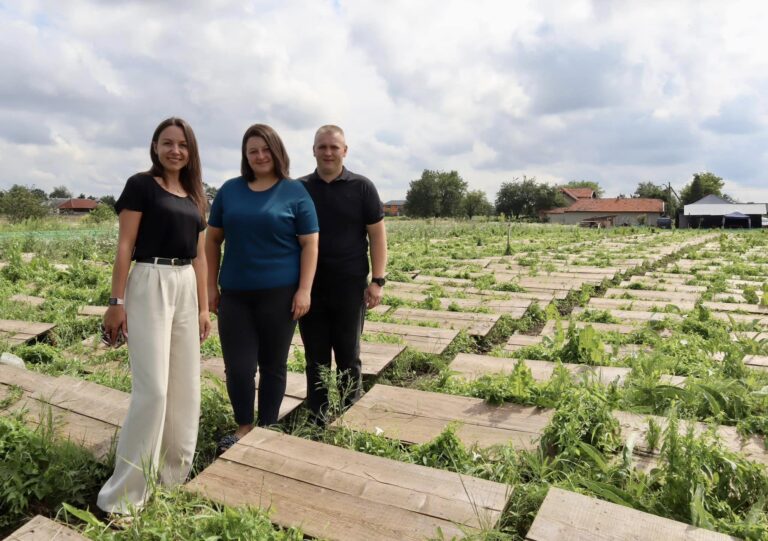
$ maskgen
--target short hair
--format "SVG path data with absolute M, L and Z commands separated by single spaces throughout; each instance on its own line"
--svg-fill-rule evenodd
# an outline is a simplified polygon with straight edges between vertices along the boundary
M 335 133 L 345 137 L 344 132 L 342 128 L 336 125 L 329 124 L 321 126 L 316 132 L 315 139 L 322 133 L 330 132 L 331 133 Z
M 254 180 L 255 176 L 246 156 L 246 142 L 252 137 L 261 137 L 266 143 L 270 151 L 275 169 L 275 173 L 279 179 L 289 178 L 289 174 L 290 160 L 284 145 L 281 139 L 275 130 L 269 126 L 264 124 L 254 124 L 247 129 L 242 139 L 241 154 L 241 174 L 245 180 L 249 182 Z
M 150 156 L 152 165 L 148 173 L 153 176 L 164 178 L 165 172 L 155 148 L 161 133 L 167 128 L 171 126 L 179 127 L 183 132 L 186 140 L 188 153 L 188 162 L 179 173 L 179 180 L 182 186 L 199 209 L 204 222 L 207 203 L 202 182 L 202 170 L 196 138 L 191 126 L 183 119 L 176 117 L 170 117 L 161 122 L 154 131 L 150 145 Z

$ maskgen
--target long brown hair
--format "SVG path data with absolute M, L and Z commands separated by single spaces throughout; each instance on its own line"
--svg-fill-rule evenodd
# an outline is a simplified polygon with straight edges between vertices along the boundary
M 246 144 L 248 139 L 252 137 L 261 137 L 266 143 L 272 156 L 276 176 L 280 179 L 289 178 L 289 171 L 290 161 L 287 152 L 281 139 L 274 129 L 267 125 L 263 124 L 254 124 L 247 129 L 242 139 L 241 154 L 241 174 L 245 180 L 249 182 L 254 180 L 255 176 L 248 162 L 246 154 Z
M 196 138 L 190 125 L 181 118 L 170 117 L 159 124 L 154 132 L 150 146 L 150 154 L 152 166 L 148 172 L 151 176 L 164 177 L 164 169 L 155 150 L 156 145 L 163 130 L 170 126 L 179 127 L 183 132 L 186 140 L 189 157 L 187 163 L 180 172 L 179 178 L 181 185 L 199 209 L 204 223 L 207 204 L 202 181 L 201 165 Z

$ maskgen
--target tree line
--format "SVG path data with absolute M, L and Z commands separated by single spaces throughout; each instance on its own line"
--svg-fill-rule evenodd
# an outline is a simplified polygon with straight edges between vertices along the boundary
M 469 191 L 467 182 L 455 171 L 424 170 L 420 178 L 410 182 L 403 213 L 411 217 L 471 218 L 477 216 L 505 215 L 518 219 L 538 220 L 542 211 L 567 206 L 561 188 L 588 188 L 593 190 L 598 198 L 605 192 L 597 182 L 586 180 L 575 180 L 559 186 L 554 186 L 531 177 L 516 178 L 501 184 L 492 204 L 482 190 Z M 640 183 L 629 197 L 663 199 L 668 216 L 674 216 L 683 205 L 690 204 L 707 195 L 716 195 L 732 201 L 728 195 L 723 193 L 723 179 L 709 172 L 694 173 L 692 180 L 682 188 L 679 194 L 669 184 L 658 184 L 648 181 Z
M 0 212 L 11 222 L 16 223 L 28 219 L 43 218 L 54 211 L 50 200 L 61 199 L 69 199 L 74 197 L 70 191 L 64 186 L 55 187 L 49 194 L 39 188 L 15 184 L 7 190 L 0 190 Z M 100 205 L 96 208 L 105 207 L 100 210 L 100 215 L 108 216 L 110 211 L 114 216 L 113 206 L 116 199 L 110 195 L 98 198 L 81 194 L 77 198 L 99 201 Z

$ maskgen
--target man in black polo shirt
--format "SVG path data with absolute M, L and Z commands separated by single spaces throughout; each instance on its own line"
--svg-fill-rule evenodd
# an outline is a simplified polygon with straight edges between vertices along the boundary
M 347 170 L 342 163 L 348 151 L 343 130 L 337 126 L 327 125 L 317 129 L 312 150 L 318 164 L 315 172 L 301 179 L 315 203 L 320 229 L 320 242 L 317 268 L 312 290 L 310 311 L 300 320 L 300 330 L 305 349 L 308 403 L 313 420 L 324 426 L 328 402 L 328 392 L 321 378 L 321 367 L 330 368 L 332 350 L 337 367 L 339 389 L 346 408 L 360 397 L 361 384 L 360 337 L 362 333 L 366 309 L 376 307 L 381 302 L 387 256 L 386 233 L 383 218 L 383 207 L 376 189 L 370 180 Z M 369 241 L 372 276 L 370 285 L 367 280 Z

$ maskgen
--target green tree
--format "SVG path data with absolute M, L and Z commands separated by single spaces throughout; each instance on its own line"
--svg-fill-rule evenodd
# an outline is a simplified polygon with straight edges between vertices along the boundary
M 649 181 L 639 183 L 632 197 L 659 199 L 665 201 L 665 210 L 668 216 L 675 216 L 679 207 L 679 203 L 676 195 L 673 191 L 670 186 L 658 185 Z
M 116 202 L 116 200 L 114 196 L 110 195 L 102 196 L 99 200 L 101 204 L 107 205 L 113 208 Z
M 72 198 L 72 192 L 67 188 L 63 185 L 54 187 L 54 189 L 49 193 L 49 198 Z
M 420 179 L 411 181 L 406 197 L 405 212 L 408 216 L 417 217 L 454 217 L 460 215 L 463 200 L 466 192 L 467 184 L 456 171 L 444 172 L 440 171 L 424 170 Z
M 203 181 L 204 193 L 206 198 L 210 201 L 212 201 L 215 197 L 219 189 L 204 182 Z
M 14 185 L 2 196 L 2 207 L 0 211 L 7 216 L 8 220 L 14 223 L 22 221 L 26 219 L 43 217 L 48 213 L 48 209 L 43 202 L 47 199 L 45 193 L 38 189 L 18 185 Z
M 680 200 L 682 205 L 691 204 L 708 195 L 714 195 L 723 197 L 722 190 L 724 184 L 723 179 L 709 172 L 701 172 L 693 175 L 693 180 L 681 190 Z
M 117 214 L 112 206 L 101 202 L 103 203 L 98 204 L 94 210 L 89 213 L 86 219 L 89 223 L 101 223 L 116 220 Z
M 537 218 L 540 211 L 560 206 L 564 206 L 565 202 L 562 195 L 556 187 L 543 183 L 538 183 L 535 177 L 528 178 L 524 176 L 522 180 L 517 179 L 502 184 L 495 200 L 496 213 L 510 215 L 517 219 L 521 217 Z
M 598 199 L 604 195 L 604 191 L 597 182 L 593 181 L 583 180 L 573 180 L 564 185 L 564 187 L 569 188 L 587 188 L 592 189 L 595 193 L 595 195 Z
M 487 216 L 493 214 L 494 208 L 492 204 L 487 199 L 485 192 L 481 190 L 469 191 L 464 198 L 462 208 L 464 215 L 471 219 L 474 216 Z

